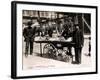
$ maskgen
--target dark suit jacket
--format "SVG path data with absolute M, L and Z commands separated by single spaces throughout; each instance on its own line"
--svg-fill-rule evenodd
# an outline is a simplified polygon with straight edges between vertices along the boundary
M 36 28 L 29 27 L 25 27 L 27 28 L 24 28 L 23 33 L 23 35 L 25 39 L 25 41 L 31 41 L 29 40 L 33 41 L 34 39 L 35 32 Z
M 75 44 L 76 49 L 77 48 L 81 48 L 83 46 L 84 40 L 83 33 L 79 30 L 75 30 L 73 33 L 73 41 Z

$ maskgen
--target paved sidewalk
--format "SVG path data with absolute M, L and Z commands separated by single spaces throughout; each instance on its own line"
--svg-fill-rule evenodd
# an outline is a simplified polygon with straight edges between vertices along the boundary
M 39 56 L 36 56 L 36 54 L 39 54 L 40 50 L 39 52 L 40 48 L 39 50 L 39 44 L 36 44 L 35 42 L 34 46 L 35 50 L 34 48 L 34 52 L 32 56 L 30 55 L 26 58 L 23 54 L 23 69 L 27 70 L 28 69 L 35 69 L 44 68 L 42 69 L 47 68 L 71 68 L 75 67 L 73 68 L 87 67 L 91 67 L 92 63 L 91 62 L 91 57 L 85 55 L 89 54 L 88 53 L 88 39 L 85 39 L 84 44 L 84 46 L 82 52 L 82 63 L 78 65 L 79 64 L 71 64 L 71 61 L 73 60 L 68 61 L 70 62 L 65 62 L 52 59 L 48 58 L 44 58 Z M 24 53 L 24 48 L 23 51 Z M 73 50 L 72 52 L 74 52 Z

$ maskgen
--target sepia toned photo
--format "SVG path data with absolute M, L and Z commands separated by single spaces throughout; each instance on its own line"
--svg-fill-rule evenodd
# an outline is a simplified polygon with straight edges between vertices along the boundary
M 97 73 L 97 22 L 97 7 L 95 6 L 90 6 L 72 5 L 58 4 L 40 3 L 24 2 L 20 2 L 14 1 L 16 2 L 12 2 L 12 45 L 12 77 L 15 78 L 45 77 L 52 76 L 62 76 L 71 75 L 90 74 Z
M 23 21 L 23 42 L 23 69 L 40 68 L 59 67 L 59 68 L 63 67 L 67 67 L 68 68 L 77 66 L 82 67 L 87 67 L 91 66 L 91 14 L 81 13 L 75 13 L 63 12 L 45 11 L 24 10 L 23 10 L 23 17 L 22 15 Z M 63 63 L 64 65 L 61 64 Z

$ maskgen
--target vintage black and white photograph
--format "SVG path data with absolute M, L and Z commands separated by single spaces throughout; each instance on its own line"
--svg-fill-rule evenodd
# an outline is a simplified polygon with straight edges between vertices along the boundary
M 18 4 L 17 7 L 17 25 L 16 23 L 17 29 L 17 70 L 18 76 L 36 76 L 45 75 L 66 74 L 89 73 L 96 72 L 96 54 L 97 56 L 96 49 L 96 9 L 95 7 L 77 6 L 78 7 L 72 6 L 51 5 L 53 6 L 49 5 L 37 4 L 29 4 L 25 3 L 27 4 Z
M 64 66 L 68 68 L 73 67 L 76 65 L 82 67 L 87 67 L 91 66 L 91 14 L 79 13 L 60 12 L 48 11 L 41 11 L 27 10 L 23 10 L 23 14 L 22 12 L 23 18 L 23 26 L 22 24 L 23 30 L 23 65 L 23 69 L 40 68 L 57 67 L 64 67 Z

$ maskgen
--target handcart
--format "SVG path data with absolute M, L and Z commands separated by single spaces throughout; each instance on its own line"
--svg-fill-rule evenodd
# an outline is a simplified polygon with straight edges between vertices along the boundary
M 47 54 L 49 58 L 58 59 L 56 58 L 65 57 L 68 55 L 68 50 L 69 46 L 70 48 L 74 46 L 75 45 L 72 41 L 71 39 L 70 41 L 70 38 L 66 40 L 65 39 L 55 38 L 51 38 L 47 40 L 46 39 L 42 40 L 44 39 L 35 40 L 36 43 L 40 43 L 40 53 L 42 57 L 44 54 Z M 43 46 L 41 45 L 44 44 Z M 42 50 L 43 50 L 43 51 L 42 52 Z

